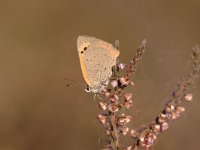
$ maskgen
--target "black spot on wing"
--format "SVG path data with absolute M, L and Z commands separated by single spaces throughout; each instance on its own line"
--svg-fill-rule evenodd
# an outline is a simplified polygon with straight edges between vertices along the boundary
M 84 47 L 84 51 L 88 50 L 87 49 L 87 47 Z

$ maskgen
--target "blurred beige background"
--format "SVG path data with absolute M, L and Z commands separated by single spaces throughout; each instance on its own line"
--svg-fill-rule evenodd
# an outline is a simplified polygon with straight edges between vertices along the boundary
M 146 52 L 135 76 L 134 81 L 136 85 L 134 91 L 134 109 L 126 113 L 133 114 L 135 118 L 133 125 L 137 127 L 152 120 L 155 116 L 163 107 L 170 95 L 177 80 L 182 76 L 187 74 L 190 70 L 189 56 L 191 52 L 191 48 L 196 44 L 200 44 L 200 0 L 194 0 L 77 0 L 1 0 L 0 3 L 0 150 L 95 150 L 100 149 L 103 144 L 103 130 L 102 126 L 98 124 L 95 118 L 99 112 L 97 105 L 93 99 L 93 94 L 84 92 L 82 86 L 66 87 L 67 82 L 64 77 L 70 78 L 76 82 L 84 82 L 80 68 L 76 45 L 77 36 L 85 34 L 100 38 L 113 44 L 117 38 L 120 42 L 120 60 L 124 62 L 128 62 L 134 54 L 137 47 L 145 37 L 148 43 Z M 198 82 L 193 90 L 195 95 L 192 103 L 185 106 L 187 111 L 179 120 L 171 124 L 171 128 L 166 132 L 160 136 L 159 140 L 154 148 L 156 150 L 182 150 L 199 149 L 200 145 L 199 141 L 200 125 L 200 82 Z

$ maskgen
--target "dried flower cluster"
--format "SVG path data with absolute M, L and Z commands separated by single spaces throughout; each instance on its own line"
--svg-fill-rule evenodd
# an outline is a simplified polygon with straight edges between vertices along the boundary
M 200 71 L 200 50 L 198 46 L 196 46 L 193 50 L 193 52 L 191 56 L 193 65 L 192 67 L 192 71 L 187 78 L 182 78 L 177 84 L 172 94 L 171 98 L 166 105 L 162 112 L 157 116 L 153 122 L 147 125 L 146 126 L 135 131 L 137 134 L 137 136 L 134 135 L 135 142 L 133 146 L 135 148 L 148 149 L 153 146 L 155 140 L 157 139 L 158 135 L 169 128 L 169 123 L 171 120 L 175 120 L 180 117 L 181 114 L 185 111 L 185 107 L 181 106 L 183 102 L 191 102 L 192 100 L 193 95 L 189 91 L 191 87 L 197 79 L 199 77 Z
M 127 115 L 123 113 L 124 108 L 125 109 L 130 109 L 133 103 L 133 94 L 128 92 L 125 92 L 125 89 L 130 86 L 134 86 L 134 83 L 130 80 L 130 76 L 134 73 L 135 73 L 135 68 L 138 63 L 140 58 L 144 51 L 145 50 L 146 40 L 142 41 L 142 45 L 138 48 L 135 56 L 131 61 L 129 65 L 126 65 L 122 63 L 117 64 L 116 68 L 117 72 L 113 74 L 113 78 L 110 83 L 111 84 L 111 88 L 107 88 L 103 90 L 100 94 L 101 98 L 101 101 L 99 102 L 99 106 L 102 111 L 102 113 L 98 115 L 98 119 L 105 127 L 105 134 L 109 136 L 110 137 L 110 141 L 106 144 L 104 150 L 129 149 L 133 146 L 125 146 L 121 145 L 119 141 L 119 137 L 123 135 L 124 136 L 130 133 L 130 129 L 128 125 L 132 119 L 132 116 Z M 124 76 L 120 75 L 120 72 L 124 72 L 127 74 Z
M 175 89 L 174 89 L 170 99 L 166 105 L 163 110 L 151 123 L 144 126 L 138 129 L 132 129 L 129 124 L 133 118 L 132 116 L 124 114 L 124 110 L 130 109 L 133 104 L 133 94 L 125 91 L 128 86 L 134 86 L 134 83 L 130 80 L 130 76 L 135 73 L 137 64 L 138 64 L 141 57 L 145 50 L 146 40 L 143 40 L 141 46 L 137 48 L 136 54 L 133 58 L 128 65 L 121 63 L 117 64 L 116 68 L 114 68 L 118 71 L 114 73 L 110 83 L 111 88 L 107 88 L 102 91 L 99 95 L 101 98 L 99 102 L 99 107 L 102 112 L 97 117 L 100 123 L 104 125 L 105 129 L 105 134 L 109 137 L 109 141 L 104 145 L 104 150 L 130 150 L 143 149 L 147 150 L 154 145 L 155 140 L 158 138 L 158 135 L 169 128 L 169 123 L 171 120 L 175 120 L 181 116 L 185 109 L 182 105 L 183 102 L 188 102 L 192 101 L 192 93 L 189 92 L 189 89 L 193 84 L 199 76 L 200 68 L 200 50 L 198 46 L 195 47 L 191 56 L 193 65 L 192 71 L 188 77 L 180 80 L 177 84 Z M 133 142 L 129 145 L 121 145 L 120 138 L 127 135 L 131 135 Z

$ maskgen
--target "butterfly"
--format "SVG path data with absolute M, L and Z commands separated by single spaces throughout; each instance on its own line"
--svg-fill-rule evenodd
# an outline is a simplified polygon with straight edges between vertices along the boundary
M 86 91 L 88 92 L 99 93 L 108 85 L 110 78 L 112 75 L 112 67 L 116 65 L 117 57 L 119 56 L 120 52 L 120 51 L 111 44 L 102 40 L 90 36 L 82 35 L 77 37 L 77 46 L 80 63 L 81 68 L 84 79 L 87 85 Z

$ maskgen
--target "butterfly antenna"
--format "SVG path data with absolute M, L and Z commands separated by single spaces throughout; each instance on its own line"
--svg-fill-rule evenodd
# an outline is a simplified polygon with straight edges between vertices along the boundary
M 76 85 L 81 86 L 79 85 L 84 86 L 85 86 L 85 84 L 80 82 L 76 82 L 72 80 L 65 77 L 64 76 L 64 80 L 65 80 L 73 83 L 66 84 L 67 87 L 74 86 L 78 86 Z
M 119 49 L 119 40 L 116 40 L 114 46 L 115 48 Z

